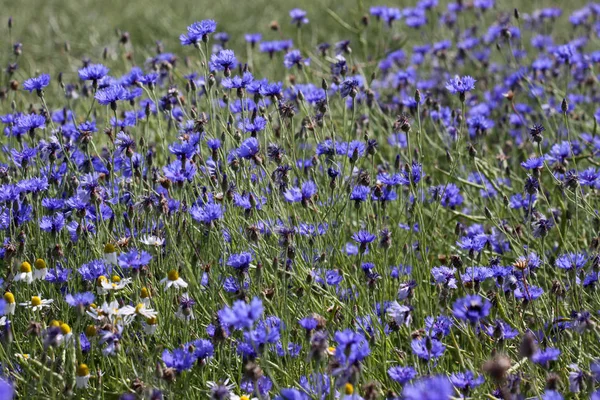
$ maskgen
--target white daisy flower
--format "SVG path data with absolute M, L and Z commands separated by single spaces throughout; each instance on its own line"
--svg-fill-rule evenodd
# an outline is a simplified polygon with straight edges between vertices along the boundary
M 34 264 L 35 270 L 34 268 L 33 275 L 35 280 L 45 280 L 47 273 L 48 272 L 46 263 L 43 259 L 39 258 L 35 260 Z
M 247 395 L 241 395 L 241 396 L 234 394 L 230 394 L 229 400 L 258 400 L 258 398 L 254 397 L 252 397 L 252 398 Z
M 104 250 L 104 258 L 107 263 L 116 266 L 118 266 L 118 262 L 117 253 L 114 245 L 113 245 L 109 243 L 105 245 Z
M 142 324 L 143 329 L 146 334 L 153 335 L 156 331 L 158 325 L 157 324 L 157 318 L 155 317 L 154 317 L 146 319 Z
M 116 291 L 120 290 L 124 288 L 130 283 L 132 282 L 132 278 L 128 278 L 122 279 L 117 276 L 113 276 L 112 281 L 113 282 L 108 282 L 108 280 L 104 280 L 100 283 L 102 287 L 102 289 L 106 291 L 107 292 L 112 291 Z
M 90 374 L 88 366 L 85 364 L 79 364 L 76 370 L 76 387 L 80 389 L 82 389 L 87 388 L 89 384 Z
M 161 280 L 160 282 L 161 284 L 165 284 L 165 291 L 172 287 L 176 289 L 183 288 L 187 288 L 188 284 L 182 279 L 179 276 L 179 274 L 177 270 L 171 270 L 170 272 L 169 270 L 167 277 Z
M 159 247 L 163 245 L 164 243 L 164 239 L 156 236 L 145 236 L 140 240 L 141 242 L 142 243 L 147 245 Z
M 10 315 L 14 314 L 15 310 L 16 302 L 15 304 L 15 299 L 14 295 L 10 292 L 6 292 L 3 297 L 6 302 L 7 302 L 5 310 L 5 314 Z
M 54 300 L 52 299 L 42 299 L 40 294 L 37 296 L 32 296 L 31 301 L 29 302 L 23 303 L 19 303 L 19 305 L 32 309 L 33 312 L 38 311 L 45 307 L 50 307 Z
M 33 282 L 34 278 L 32 271 L 32 267 L 30 263 L 26 261 L 25 261 L 20 265 L 19 270 L 19 272 L 17 272 L 14 278 L 14 281 L 23 281 L 27 283 L 27 284 L 31 284 Z

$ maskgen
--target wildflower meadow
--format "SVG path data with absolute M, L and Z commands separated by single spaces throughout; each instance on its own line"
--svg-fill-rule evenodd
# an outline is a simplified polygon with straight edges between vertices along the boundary
M 600 3 L 493 0 L 411 0 L 403 2 L 355 1 L 205 2 L 23 0 L 2 8 L 0 68 L 0 399 L 425 400 L 470 399 L 600 399 L 600 293 L 597 289 L 600 266 L 600 81 Z

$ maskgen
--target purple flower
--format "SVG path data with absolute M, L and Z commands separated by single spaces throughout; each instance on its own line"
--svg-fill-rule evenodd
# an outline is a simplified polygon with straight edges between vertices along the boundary
M 561 353 L 561 349 L 549 347 L 544 350 L 538 350 L 531 358 L 532 362 L 541 365 L 545 368 L 549 367 L 550 362 L 558 360 Z
M 101 79 L 107 75 L 110 69 L 101 64 L 91 64 L 77 71 L 81 80 L 88 81 L 97 81 Z
M 217 23 L 213 20 L 205 20 L 194 23 L 186 28 L 189 33 L 180 35 L 180 40 L 181 44 L 185 46 L 192 45 L 196 45 L 202 41 L 207 42 L 208 40 L 208 35 L 216 31 Z
M 424 360 L 436 359 L 442 356 L 444 352 L 446 347 L 443 343 L 436 339 L 433 339 L 429 337 L 424 337 L 418 338 L 412 340 L 411 344 L 411 348 L 414 354 L 420 358 Z
M 467 296 L 456 301 L 453 306 L 453 314 L 457 319 L 467 321 L 473 324 L 486 317 L 489 315 L 492 305 L 487 299 L 485 299 L 478 295 L 467 295 Z
M 292 19 L 292 23 L 297 24 L 299 27 L 303 24 L 308 24 L 309 20 L 306 17 L 307 14 L 306 11 L 297 8 L 290 10 L 289 14 Z
M 417 376 L 417 372 L 413 367 L 409 366 L 404 367 L 400 366 L 395 366 L 397 367 L 392 367 L 387 370 L 388 374 L 391 379 L 400 384 L 403 385 L 415 378 Z
M 261 300 L 255 297 L 250 304 L 247 304 L 241 300 L 235 301 L 232 307 L 226 306 L 218 312 L 219 318 L 222 324 L 238 329 L 250 329 L 258 319 L 262 316 L 263 310 L 263 306 Z
M 247 252 L 243 252 L 238 254 L 233 254 L 229 257 L 227 261 L 227 265 L 241 272 L 248 270 L 253 259 L 252 253 Z
M 65 301 L 72 307 L 76 308 L 81 307 L 85 309 L 91 305 L 94 302 L 95 298 L 94 294 L 90 292 L 81 292 L 83 293 L 67 294 L 65 297 Z
M 410 385 L 405 387 L 402 393 L 404 400 L 449 400 L 454 394 L 453 386 L 446 376 L 432 376 L 427 378 L 423 378 Z
M 458 77 L 460 76 L 455 76 L 455 77 L 447 81 L 446 85 L 446 89 L 452 94 L 459 94 L 464 95 L 465 92 L 471 91 L 475 89 L 475 84 L 476 80 L 470 76 Z
M 27 79 L 23 84 L 24 89 L 32 93 L 35 89 L 39 93 L 46 87 L 50 84 L 50 75 L 46 74 L 41 74 L 39 76 Z
M 128 95 L 127 90 L 123 86 L 119 85 L 113 85 L 106 88 L 100 90 L 96 93 L 95 98 L 99 104 L 104 105 L 111 105 L 111 107 L 115 107 L 117 101 L 126 100 Z
M 250 137 L 242 142 L 241 146 L 237 150 L 237 156 L 247 159 L 252 159 L 258 154 L 259 150 L 259 144 L 258 140 L 254 137 Z
M 162 354 L 162 359 L 165 364 L 168 368 L 174 368 L 177 372 L 181 372 L 192 368 L 196 360 L 194 356 L 186 350 L 179 348 L 172 351 L 164 350 Z
M 484 383 L 484 377 L 480 375 L 476 376 L 472 371 L 468 370 L 469 371 L 455 373 L 450 376 L 450 380 L 454 386 L 461 390 L 463 393 L 467 394 L 470 390 L 475 388 L 479 386 Z
M 218 53 L 211 56 L 210 66 L 212 71 L 223 71 L 227 77 L 232 69 L 236 68 L 237 64 L 237 60 L 233 51 L 228 49 L 226 49 L 218 52 Z

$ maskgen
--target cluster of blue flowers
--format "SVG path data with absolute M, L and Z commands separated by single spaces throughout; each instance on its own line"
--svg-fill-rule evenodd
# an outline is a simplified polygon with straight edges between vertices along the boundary
M 246 51 L 239 51 L 213 19 L 195 22 L 179 37 L 178 56 L 161 48 L 138 67 L 84 60 L 75 74 L 41 74 L 19 81 L 15 65 L 3 72 L 10 88 L 0 90 L 4 139 L 0 155 L 1 290 L 0 309 L 0 399 L 35 397 L 206 398 L 221 400 L 387 399 L 392 400 L 472 398 L 521 399 L 600 398 L 600 355 L 597 288 L 600 263 L 598 196 L 600 181 L 599 97 L 594 66 L 600 62 L 600 4 L 591 3 L 563 17 L 560 7 L 497 13 L 494 0 L 438 4 L 438 0 L 421 0 L 411 7 L 376 6 L 347 30 L 357 33 L 333 43 L 302 44 L 315 22 L 311 10 L 291 9 L 288 27 L 270 26 L 281 35 L 245 33 Z M 563 19 L 573 30 L 568 36 L 552 30 Z M 18 63 L 25 52 L 19 42 L 11 48 Z M 396 41 L 397 33 L 409 31 L 406 42 Z

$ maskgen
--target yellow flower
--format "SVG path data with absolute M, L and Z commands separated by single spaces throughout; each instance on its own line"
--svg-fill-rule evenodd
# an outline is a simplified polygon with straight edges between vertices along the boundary
M 41 305 L 42 303 L 42 301 L 40 297 L 38 296 L 32 296 L 31 301 L 31 306 L 36 307 Z
M 82 363 L 83 364 L 79 364 L 76 370 L 76 374 L 81 377 L 88 376 L 89 374 L 89 369 L 87 365 Z
M 352 395 L 354 392 L 354 388 L 352 384 L 350 383 L 346 383 L 344 387 L 344 391 L 346 395 Z
M 177 270 L 172 270 L 168 272 L 168 279 L 171 281 L 177 281 L 179 278 L 179 274 Z
M 31 264 L 29 262 L 25 261 L 20 265 L 19 271 L 23 273 L 30 273 L 32 270 Z
M 65 335 L 71 333 L 71 329 L 69 325 L 65 323 L 61 323 L 60 326 L 61 332 Z
M 39 270 L 44 269 L 47 267 L 46 263 L 43 259 L 39 258 L 35 260 L 34 264 L 35 268 Z
M 4 298 L 6 302 L 10 304 L 14 304 L 15 303 L 15 299 L 14 295 L 10 292 L 6 292 L 4 295 Z

